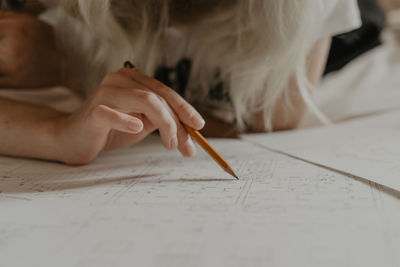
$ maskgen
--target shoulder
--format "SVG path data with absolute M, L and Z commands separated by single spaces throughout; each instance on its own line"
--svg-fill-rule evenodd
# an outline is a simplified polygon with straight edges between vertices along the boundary
M 317 38 L 318 39 L 326 37 L 330 37 L 336 35 L 354 30 L 361 26 L 361 20 L 360 11 L 358 5 L 357 0 L 316 0 L 315 3 L 316 3 L 317 23 L 319 23 L 320 27 Z

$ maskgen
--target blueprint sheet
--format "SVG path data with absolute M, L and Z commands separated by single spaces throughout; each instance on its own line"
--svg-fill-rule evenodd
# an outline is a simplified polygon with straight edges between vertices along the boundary
M 306 129 L 266 135 L 264 134 L 249 135 L 243 136 L 247 140 L 259 144 L 272 149 L 286 153 L 299 158 L 367 179 L 394 189 L 400 191 L 400 111 L 390 112 L 349 121 L 331 126 Z
M 226 157 L 240 177 L 238 182 L 222 171 L 207 155 L 200 151 L 194 159 L 184 159 L 179 154 L 165 151 L 155 136 L 132 148 L 102 154 L 91 166 L 71 167 L 56 163 L 4 157 L 0 157 L 0 266 L 75 267 L 111 267 L 128 266 L 153 267 L 227 266 L 231 267 L 290 266 L 400 266 L 400 205 L 397 192 L 370 182 L 359 180 L 282 155 L 245 141 L 211 139 L 211 143 Z

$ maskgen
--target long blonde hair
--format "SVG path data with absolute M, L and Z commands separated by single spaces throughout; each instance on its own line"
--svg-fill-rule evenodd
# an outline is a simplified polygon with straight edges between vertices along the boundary
M 215 76 L 215 70 L 220 70 L 221 76 L 228 84 L 238 128 L 245 129 L 246 122 L 257 112 L 264 112 L 264 125 L 267 130 L 272 129 L 272 118 L 278 99 L 286 96 L 286 104 L 290 106 L 287 87 L 290 77 L 296 79 L 300 93 L 307 104 L 313 106 L 309 93 L 309 85 L 306 76 L 306 65 L 307 55 L 312 45 L 315 29 L 315 0 L 210 0 L 194 1 L 186 0 L 186 8 L 196 2 L 211 6 L 198 17 L 191 15 L 196 14 L 196 10 L 190 10 L 193 14 L 186 16 L 182 13 L 191 9 L 179 8 L 179 0 L 62 0 L 63 5 L 69 13 L 81 19 L 91 34 L 91 45 L 87 44 L 85 54 L 90 60 L 92 69 L 97 65 L 98 75 L 86 83 L 91 87 L 107 72 L 117 70 L 128 57 L 147 75 L 153 75 L 163 52 L 163 32 L 173 22 L 192 39 L 196 40 L 196 50 L 192 57 L 192 65 L 188 87 L 204 91 L 208 88 L 210 79 Z

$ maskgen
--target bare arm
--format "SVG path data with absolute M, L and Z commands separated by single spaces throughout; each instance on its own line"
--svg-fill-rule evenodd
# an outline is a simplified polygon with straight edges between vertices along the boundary
M 3 98 L 0 98 L 0 154 L 16 156 L 28 157 L 62 161 L 61 155 L 61 151 L 56 151 L 61 147 L 57 142 L 56 124 L 54 123 L 60 116 L 65 115 L 57 111 L 43 107 L 15 101 Z
M 179 149 L 182 155 L 189 157 L 194 155 L 195 148 L 188 134 L 181 123 L 184 123 L 198 130 L 203 127 L 204 121 L 195 109 L 174 91 L 152 78 L 141 74 L 138 70 L 122 69 L 117 72 L 108 74 L 95 91 L 83 104 L 80 108 L 71 114 L 62 113 L 52 109 L 6 99 L 0 97 L 0 154 L 60 161 L 70 164 L 86 164 L 93 160 L 100 152 L 128 146 L 140 141 L 156 129 L 159 129 L 162 141 L 167 149 Z
M 66 60 L 56 45 L 55 37 L 51 26 L 30 15 L 16 12 L 0 10 L 0 88 L 25 88 L 39 88 L 48 87 L 56 85 L 65 85 L 66 75 Z
M 194 155 L 195 147 L 182 123 L 198 130 L 203 127 L 204 121 L 196 110 L 180 96 L 170 88 L 136 70 L 124 69 L 106 76 L 92 95 L 85 101 L 81 107 L 71 114 L 63 113 L 41 106 L 0 98 L 0 154 L 60 161 L 70 164 L 82 164 L 89 163 L 102 151 L 128 146 L 139 142 L 155 129 L 159 129 L 162 141 L 167 149 L 179 149 L 182 155 L 189 157 Z M 29 15 L 5 11 L 0 11 L 0 70 L 0 88 L 38 88 L 56 85 L 67 85 L 65 71 L 67 64 L 57 49 L 52 30 L 50 26 Z

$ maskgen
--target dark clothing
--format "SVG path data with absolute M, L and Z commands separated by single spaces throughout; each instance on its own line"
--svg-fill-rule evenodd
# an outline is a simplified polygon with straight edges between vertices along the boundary
M 360 28 L 353 31 L 335 36 L 332 40 L 332 44 L 324 74 L 339 70 L 352 60 L 381 44 L 381 33 L 385 25 L 385 16 L 383 11 L 379 6 L 376 0 L 358 0 L 358 2 L 361 14 L 362 25 Z
M 6 10 L 21 11 L 32 14 L 38 14 L 43 11 L 45 10 L 44 6 L 39 2 L 36 0 L 0 0 L 0 7 L 2 10 Z

